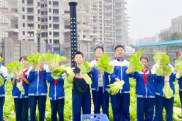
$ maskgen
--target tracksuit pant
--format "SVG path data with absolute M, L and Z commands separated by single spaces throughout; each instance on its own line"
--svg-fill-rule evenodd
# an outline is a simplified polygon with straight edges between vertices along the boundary
M 30 99 L 26 98 L 14 98 L 15 107 L 16 117 L 16 121 L 29 121 L 28 118 L 28 100 Z
M 82 107 L 83 114 L 90 114 L 91 112 L 91 95 L 89 92 L 88 94 L 80 95 L 73 95 L 72 98 L 72 105 L 73 117 L 73 121 L 81 121 L 81 109 Z
M 163 107 L 165 107 L 166 113 L 166 121 L 172 121 L 173 119 L 172 120 L 173 113 L 173 109 L 174 97 L 173 97 L 169 99 L 167 99 L 164 97 L 156 95 L 155 98 L 155 102 L 156 100 L 155 105 L 155 121 L 162 121 L 163 119 L 162 115 L 163 109 Z
M 102 106 L 103 115 L 104 114 L 106 114 L 109 118 L 109 95 L 107 91 L 103 92 L 103 87 L 99 87 L 99 90 L 97 91 L 92 90 L 93 101 L 94 105 L 94 114 L 100 114 L 100 107 Z
M 113 113 L 114 121 L 121 121 L 122 118 L 122 121 L 130 121 L 129 107 L 130 103 L 130 94 L 128 93 L 118 93 L 115 95 L 111 95 L 111 101 Z
M 153 121 L 154 107 L 155 102 L 155 98 L 143 98 L 137 97 L 137 121 Z
M 5 98 L 6 97 L 0 97 L 0 121 L 3 121 L 3 109 Z
M 30 117 L 31 121 L 36 121 L 36 108 L 37 102 L 38 100 L 38 104 L 39 116 L 39 121 L 44 121 L 45 115 L 46 101 L 46 96 L 29 96 L 30 110 Z
M 54 100 L 50 100 L 51 106 L 51 120 L 53 121 L 57 121 L 57 111 L 59 116 L 59 121 L 64 121 L 64 98 L 62 99 Z

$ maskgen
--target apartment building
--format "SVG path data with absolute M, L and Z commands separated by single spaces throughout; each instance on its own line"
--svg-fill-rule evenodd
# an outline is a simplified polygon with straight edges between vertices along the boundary
M 180 17 L 177 17 L 171 20 L 171 33 L 178 32 L 178 33 L 182 33 L 182 16 L 178 16 Z
M 2 39 L 3 38 L 8 36 L 8 33 L 3 31 L 4 27 L 6 27 L 8 23 L 8 18 L 6 17 L 0 12 L 0 43 Z M 0 9 L 3 9 L 1 10 L 6 9 L 8 8 L 8 5 L 6 1 L 4 0 L 0 0 Z

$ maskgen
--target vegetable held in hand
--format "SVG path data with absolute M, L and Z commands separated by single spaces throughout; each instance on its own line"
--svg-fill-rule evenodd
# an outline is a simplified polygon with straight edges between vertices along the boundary
M 171 99 L 169 98 L 173 97 L 173 91 L 170 86 L 169 83 L 170 82 L 165 82 L 164 88 L 162 89 L 164 94 L 164 97 L 168 99 Z
M 81 66 L 80 71 L 81 76 L 85 79 L 86 83 L 90 85 L 92 84 L 92 80 L 91 79 L 88 75 L 87 73 L 89 73 L 91 71 L 92 67 L 92 65 L 88 63 L 87 63 L 85 60 Z
M 67 67 L 61 66 L 57 68 L 53 70 L 52 69 L 51 76 L 55 79 L 59 79 L 63 73 L 64 75 L 65 73 L 65 82 L 66 80 L 70 83 L 74 82 L 73 81 L 74 76 L 75 78 L 75 74 L 72 69 Z
M 143 51 L 141 48 L 138 52 L 129 58 L 129 66 L 126 72 L 127 73 L 137 72 L 141 72 L 144 68 L 144 67 L 140 60 L 142 53 L 143 55 Z
M 99 58 L 95 66 L 96 69 L 101 71 L 103 75 L 104 73 L 104 71 L 111 74 L 112 72 L 113 74 L 113 66 L 108 63 L 110 63 L 110 59 L 108 55 L 106 54 L 102 54 Z
M 176 74 L 176 78 L 179 79 L 182 75 L 182 59 L 177 59 L 175 62 L 175 66 Z
M 108 87 L 111 87 L 107 90 L 108 92 L 109 93 L 112 95 L 116 95 L 117 94 L 119 90 L 123 89 L 123 86 L 125 82 L 124 81 L 121 81 L 117 82 L 112 83 L 114 84 L 109 84 Z
M 13 62 L 11 63 L 6 65 L 6 66 L 9 70 L 8 71 L 9 74 L 14 74 L 12 73 L 19 75 L 21 75 L 25 69 L 23 64 L 22 64 L 19 62 Z M 24 89 L 22 83 L 22 81 L 20 82 L 16 85 L 19 90 L 20 90 L 23 96 L 24 93 Z M 19 77 L 16 78 L 19 80 Z
M 28 63 L 31 65 L 37 65 L 37 69 L 40 67 L 38 66 L 42 64 L 40 63 L 42 63 L 44 59 L 44 55 L 43 55 L 39 53 L 35 53 L 37 54 L 32 54 L 27 57 Z
M 0 74 L 0 88 L 3 84 L 4 86 L 4 79 Z

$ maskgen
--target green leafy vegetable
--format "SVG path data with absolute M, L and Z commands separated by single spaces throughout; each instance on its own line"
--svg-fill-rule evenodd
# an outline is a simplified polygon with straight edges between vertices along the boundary
M 54 79 L 58 79 L 62 76 L 61 75 L 65 73 L 65 81 L 69 81 L 67 82 L 72 83 L 73 81 L 74 76 L 75 78 L 75 74 L 71 68 L 63 66 L 61 66 L 57 68 L 53 70 L 52 69 L 51 75 Z
M 177 59 L 175 62 L 175 66 L 176 74 L 176 78 L 179 79 L 182 75 L 182 59 Z
M 112 72 L 113 74 L 113 66 L 109 64 L 110 62 L 110 57 L 106 54 L 102 54 L 98 59 L 98 60 L 95 66 L 96 69 L 101 71 L 103 75 L 104 73 L 104 71 L 111 74 Z
M 13 62 L 11 63 L 6 65 L 6 66 L 9 70 L 8 71 L 9 74 L 15 74 L 19 75 L 22 74 L 25 69 L 24 65 L 19 62 Z M 22 83 L 22 81 L 21 81 L 19 82 L 18 82 L 16 86 L 17 86 L 17 87 L 21 92 L 23 96 L 24 93 L 24 89 Z M 19 77 L 16 78 L 19 79 Z
M 126 73 L 137 72 L 141 72 L 144 68 L 144 67 L 140 60 L 142 53 L 143 55 L 143 51 L 141 48 L 139 51 L 129 58 L 129 66 L 126 72 Z
M 88 75 L 87 73 L 91 71 L 92 67 L 92 65 L 87 63 L 85 60 L 81 66 L 80 71 L 81 76 L 83 77 L 87 84 L 91 85 L 92 84 L 92 80 L 91 79 Z
M 168 99 L 171 99 L 169 98 L 173 97 L 173 91 L 170 86 L 169 83 L 170 82 L 165 82 L 164 88 L 162 89 L 164 94 L 164 97 Z
M 0 74 L 0 87 L 4 85 L 4 79 Z
M 46 53 L 48 54 L 45 54 L 45 63 L 48 65 L 52 65 L 53 63 L 54 58 L 53 60 L 54 56 L 54 55 L 50 53 Z
M 38 68 L 39 66 L 39 64 L 40 66 L 43 61 L 45 57 L 43 54 L 37 53 L 36 54 L 32 54 L 27 57 L 28 63 L 31 65 L 37 65 Z
M 53 60 L 53 65 L 59 65 L 59 62 L 63 60 L 66 60 L 66 57 L 62 57 L 58 54 L 54 54 L 53 58 L 54 62 Z
M 107 90 L 108 92 L 109 93 L 112 95 L 116 95 L 118 92 L 118 91 L 122 89 L 125 82 L 123 81 L 119 81 L 121 82 L 114 82 L 113 84 L 109 84 L 108 87 L 111 87 Z
M 0 63 L 3 59 L 4 58 L 0 58 Z

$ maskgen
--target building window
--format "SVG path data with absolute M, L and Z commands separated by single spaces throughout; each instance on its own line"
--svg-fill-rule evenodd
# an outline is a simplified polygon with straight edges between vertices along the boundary
M 40 2 L 38 2 L 38 6 L 40 6 Z
M 54 42 L 53 40 L 54 44 L 59 44 L 59 40 L 54 40 Z
M 24 3 L 24 0 L 22 0 L 22 3 Z
M 40 28 L 40 23 L 38 26 L 39 30 Z
M 58 1 L 54 1 L 53 4 L 53 6 L 59 6 L 59 2 Z
M 53 14 L 59 14 L 59 9 L 53 9 Z
M 41 11 L 41 15 L 44 15 L 44 11 Z
M 55 29 L 59 29 L 59 24 L 54 24 L 53 27 Z
M 45 11 L 45 15 L 47 15 L 47 11 Z
M 51 20 L 51 16 L 49 16 L 49 20 Z
M 45 20 L 46 23 L 48 21 L 46 17 Z
M 41 8 L 44 8 L 44 4 L 41 4 Z
M 40 13 L 40 10 L 38 10 L 38 13 Z
M 51 12 L 51 8 L 49 8 L 49 12 Z
M 45 4 L 45 7 L 47 7 L 47 4 Z
M 59 37 L 59 32 L 54 32 L 53 35 L 55 37 Z
M 22 7 L 22 11 L 25 11 L 25 9 L 26 8 Z
M 52 39 L 50 39 L 50 43 L 52 43 Z
M 53 25 L 49 24 L 49 28 L 51 28 L 51 26 Z
M 25 15 L 23 15 L 23 19 L 25 19 Z
M 50 30 L 49 35 L 52 35 L 52 32 Z
M 49 1 L 49 5 L 51 5 L 51 1 Z
M 25 35 L 25 31 L 23 31 L 23 35 Z
M 85 34 L 84 36 L 83 34 L 83 38 L 86 38 Z
M 40 21 L 40 17 L 38 17 L 38 21 Z
M 44 25 L 43 26 L 42 24 L 41 29 L 44 29 Z
M 25 27 L 25 23 L 23 23 L 23 27 Z
M 41 18 L 41 22 L 44 22 L 44 18 Z

